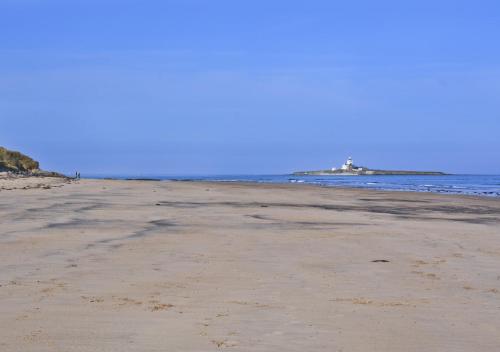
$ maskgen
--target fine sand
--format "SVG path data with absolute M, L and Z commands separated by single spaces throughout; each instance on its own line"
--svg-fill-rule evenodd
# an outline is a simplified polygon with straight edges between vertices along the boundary
M 0 352 L 13 351 L 163 351 L 372 351 L 459 352 L 500 351 L 500 199 L 428 194 L 323 188 L 312 186 L 93 180 L 68 181 L 61 178 L 0 179 Z

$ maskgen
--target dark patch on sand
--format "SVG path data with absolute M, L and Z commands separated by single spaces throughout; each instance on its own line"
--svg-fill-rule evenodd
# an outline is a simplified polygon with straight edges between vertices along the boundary
M 500 222 L 500 219 L 498 218 L 454 218 L 449 220 L 453 221 L 470 223 L 471 224 L 489 224 L 496 223 Z
M 110 205 L 103 203 L 93 203 L 69 202 L 64 202 L 62 203 L 56 203 L 46 207 L 40 208 L 29 208 L 25 210 L 28 212 L 32 212 L 36 213 L 45 212 L 65 211 L 78 212 L 82 212 L 106 208 Z
M 360 198 L 357 200 L 364 201 L 384 202 L 395 202 L 414 203 L 430 203 L 430 201 L 426 200 L 419 200 L 407 199 L 387 198 Z
M 179 226 L 175 223 L 167 220 L 162 219 L 160 220 L 155 220 L 147 222 L 150 225 L 141 230 L 137 231 L 125 236 L 121 237 L 117 237 L 104 239 L 96 241 L 87 245 L 86 247 L 87 249 L 92 248 L 98 245 L 112 244 L 111 248 L 117 248 L 121 247 L 124 243 L 115 243 L 129 240 L 140 239 L 148 236 L 154 234 L 155 230 L 166 228 L 176 227 Z
M 342 226 L 363 226 L 370 225 L 363 223 L 341 222 L 329 222 L 307 221 L 292 221 L 273 218 L 266 216 L 258 214 L 254 214 L 250 215 L 245 215 L 248 217 L 259 220 L 268 221 L 272 221 L 267 225 L 286 225 L 302 227 L 330 227 L 332 228 Z
M 263 220 L 274 221 L 276 220 L 269 217 L 263 216 L 265 215 L 261 215 L 255 214 L 257 215 L 245 215 L 248 217 L 260 220 Z
M 487 218 L 483 217 L 471 218 L 457 218 L 437 217 L 415 216 L 398 216 L 398 218 L 403 219 L 415 220 L 428 221 L 446 221 L 461 222 L 471 224 L 481 224 L 485 225 L 490 224 L 494 224 L 500 222 L 500 218 Z
M 179 226 L 175 223 L 170 221 L 164 220 L 153 220 L 155 221 L 150 221 L 149 223 L 154 225 L 157 227 L 170 227 Z
M 86 228 L 93 228 L 97 225 L 110 224 L 115 224 L 116 222 L 111 220 L 85 219 L 73 219 L 67 222 L 51 223 L 48 224 L 43 228 L 48 229 L 68 229 L 79 228 L 77 229 Z
M 216 206 L 222 207 L 226 206 L 240 208 L 255 208 L 265 206 L 296 208 L 307 208 L 327 210 L 341 212 L 349 211 L 354 212 L 358 211 L 371 213 L 397 215 L 398 216 L 413 216 L 417 214 L 433 213 L 454 214 L 489 215 L 496 215 L 500 214 L 500 209 L 492 207 L 480 206 L 476 207 L 440 205 L 428 206 L 424 206 L 420 205 L 415 207 L 403 206 L 371 205 L 355 205 L 333 204 L 311 204 L 289 203 L 266 203 L 264 204 L 256 202 L 184 202 L 162 201 L 157 203 L 158 205 L 179 208 L 194 208 Z

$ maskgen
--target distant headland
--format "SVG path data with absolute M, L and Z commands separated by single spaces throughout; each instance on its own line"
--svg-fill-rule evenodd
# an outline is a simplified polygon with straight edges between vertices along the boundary
M 389 170 L 371 169 L 367 167 L 354 165 L 351 157 L 349 157 L 345 163 L 339 168 L 333 168 L 325 170 L 305 171 L 300 171 L 292 173 L 296 176 L 315 175 L 323 176 L 330 175 L 351 175 L 355 176 L 360 175 L 436 175 L 434 176 L 446 175 L 446 173 L 437 171 L 420 171 L 398 170 Z

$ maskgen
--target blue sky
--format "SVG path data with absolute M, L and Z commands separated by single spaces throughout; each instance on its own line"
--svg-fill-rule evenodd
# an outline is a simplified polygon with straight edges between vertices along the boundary
M 78 169 L 84 174 L 191 174 L 284 173 L 300 169 L 316 169 L 341 164 L 349 154 L 362 165 L 389 168 L 433 169 L 461 173 L 500 173 L 500 7 L 499 1 L 346 1 L 124 0 L 1 0 L 0 11 L 0 145 L 26 152 L 42 162 L 42 167 L 70 173 Z

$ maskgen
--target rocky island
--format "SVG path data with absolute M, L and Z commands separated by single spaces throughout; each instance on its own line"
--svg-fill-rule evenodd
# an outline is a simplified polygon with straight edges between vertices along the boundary
M 372 169 L 362 166 L 358 166 L 354 165 L 351 157 L 349 157 L 345 163 L 339 168 L 333 168 L 324 170 L 308 171 L 300 171 L 292 173 L 296 176 L 300 176 L 315 175 L 319 176 L 334 175 L 351 175 L 355 176 L 360 175 L 431 175 L 436 176 L 445 175 L 447 174 L 443 172 L 433 171 L 419 171 L 397 170 L 386 170 Z

